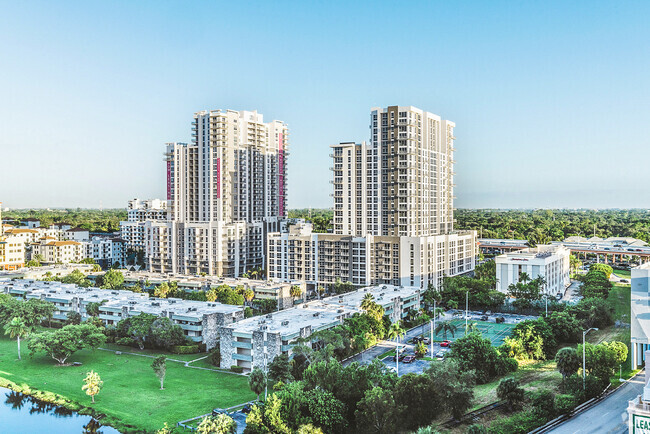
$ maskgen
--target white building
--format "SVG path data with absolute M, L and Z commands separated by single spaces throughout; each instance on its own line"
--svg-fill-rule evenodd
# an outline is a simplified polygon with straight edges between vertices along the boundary
M 303 304 L 299 306 L 262 316 L 249 318 L 220 328 L 221 368 L 228 368 L 233 365 L 240 366 L 249 371 L 255 367 L 265 368 L 278 354 L 286 354 L 290 356 L 297 339 L 309 337 L 314 332 L 332 328 L 343 323 L 344 319 L 362 311 L 360 306 L 364 296 L 368 293 L 373 294 L 375 302 L 383 306 L 391 321 L 405 317 L 410 309 L 420 310 L 420 288 L 404 288 L 385 285 L 371 288 L 365 288 L 349 293 Z
M 84 248 L 83 244 L 75 241 L 59 241 L 47 239 L 42 239 L 39 242 L 32 244 L 32 256 L 41 255 L 44 263 L 54 264 L 57 263 L 66 264 L 72 262 L 78 262 L 84 259 Z
M 126 261 L 126 241 L 119 238 L 114 238 L 95 236 L 91 239 L 82 243 L 84 247 L 84 258 L 91 258 L 103 268 L 109 268 L 115 264 L 124 268 Z
M 136 199 L 128 201 L 127 214 L 127 221 L 120 221 L 120 238 L 126 241 L 127 247 L 136 250 L 151 250 L 155 242 L 159 243 L 159 239 L 151 228 L 165 228 L 164 232 L 166 232 L 168 216 L 167 209 L 167 202 L 159 199 L 142 200 Z
M 631 326 L 631 357 L 633 362 L 633 368 L 643 367 L 646 361 L 645 354 L 650 348 L 650 263 L 646 263 L 631 269 L 631 316 L 630 320 Z
M 528 248 L 500 255 L 495 258 L 497 283 L 496 290 L 507 292 L 509 286 L 520 281 L 520 276 L 524 273 L 532 280 L 541 275 L 545 280 L 544 292 L 549 295 L 564 294 L 566 287 L 570 285 L 570 250 L 560 245 L 540 245 L 534 248 Z
M 261 113 L 245 111 L 200 111 L 194 115 L 192 143 L 168 143 L 167 148 L 167 196 L 170 219 L 169 228 L 158 240 L 161 247 L 150 250 L 152 271 L 192 274 L 206 273 L 210 275 L 237 277 L 251 269 L 265 266 L 265 245 L 266 233 L 280 230 L 280 220 L 286 216 L 288 137 L 288 126 L 280 121 L 264 122 Z
M 457 232 L 453 229 L 454 123 L 411 106 L 392 106 L 385 109 L 372 108 L 370 120 L 370 143 L 345 142 L 332 146 L 334 199 L 333 234 L 315 234 L 306 226 L 298 225 L 287 233 L 271 234 L 269 238 L 268 267 L 269 279 L 302 279 L 314 285 L 328 285 L 338 277 L 358 285 L 392 284 L 425 288 L 431 285 L 439 288 L 444 277 L 466 273 L 474 270 L 476 251 L 476 231 Z

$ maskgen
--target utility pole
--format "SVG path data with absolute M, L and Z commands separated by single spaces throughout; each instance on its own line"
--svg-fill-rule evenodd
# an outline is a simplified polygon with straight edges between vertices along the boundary
M 430 333 L 431 339 L 430 337 L 431 343 L 430 341 L 431 355 L 432 359 L 434 356 L 434 334 L 436 315 L 436 301 L 434 298 L 433 317 L 433 318 L 431 322 L 430 321 L 431 326 Z
M 466 324 L 465 335 L 467 335 L 468 329 L 468 294 L 469 290 L 467 290 L 466 293 L 466 305 L 465 320 Z

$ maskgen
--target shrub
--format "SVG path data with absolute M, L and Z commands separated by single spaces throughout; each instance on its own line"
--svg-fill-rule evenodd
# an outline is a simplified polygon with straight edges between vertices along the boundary
M 480 424 L 477 423 L 470 426 L 467 431 L 467 434 L 487 434 L 488 432 L 487 428 Z
M 243 373 L 244 368 L 240 366 L 234 365 L 233 364 L 230 368 L 231 371 L 237 373 Z
M 573 411 L 576 406 L 576 399 L 573 395 L 569 394 L 558 394 L 555 398 L 556 413 L 561 415 L 568 414 Z
M 214 366 L 219 367 L 221 358 L 220 349 L 218 345 L 210 351 L 207 359 L 210 364 Z
M 544 423 L 540 422 L 537 416 L 531 412 L 527 411 L 523 411 L 506 418 L 500 418 L 493 422 L 488 429 L 488 433 L 501 434 L 525 434 Z
M 137 343 L 131 338 L 127 337 L 122 337 L 124 338 L 118 338 L 114 340 L 116 344 L 124 346 L 137 347 Z
M 199 352 L 199 346 L 197 345 L 177 345 L 175 346 L 171 346 L 169 350 L 171 353 L 178 354 L 194 354 Z
M 536 415 L 541 419 L 545 420 L 549 420 L 555 417 L 556 411 L 555 395 L 551 390 L 545 389 L 535 393 L 533 397 L 532 404 L 533 410 Z
M 518 408 L 523 404 L 524 398 L 524 390 L 520 387 L 519 383 L 516 379 L 512 378 L 506 378 L 501 380 L 497 388 L 497 395 L 499 399 L 507 401 L 507 404 L 510 410 Z
M 206 352 L 207 350 L 207 345 L 204 343 L 199 343 L 198 346 L 199 352 Z

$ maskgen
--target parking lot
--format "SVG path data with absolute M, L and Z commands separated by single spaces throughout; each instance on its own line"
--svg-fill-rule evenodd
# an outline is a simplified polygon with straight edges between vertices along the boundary
M 408 373 L 420 374 L 430 366 L 431 361 L 427 360 L 420 359 L 416 359 L 410 363 L 399 362 L 399 377 Z M 397 363 L 393 360 L 393 356 L 387 356 L 382 359 L 382 362 L 390 369 L 394 371 Z

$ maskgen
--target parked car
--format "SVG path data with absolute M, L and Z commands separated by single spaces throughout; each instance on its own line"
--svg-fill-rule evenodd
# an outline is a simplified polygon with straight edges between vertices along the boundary
M 404 352 L 404 353 L 400 353 L 399 357 L 399 361 L 403 361 L 404 358 L 408 356 L 409 355 Z M 392 359 L 394 361 L 396 361 L 396 355 L 394 355 Z
M 408 355 L 403 359 L 403 363 L 411 363 L 417 358 L 413 355 Z
M 246 414 L 250 413 L 252 409 L 250 405 L 246 404 L 241 410 L 242 413 Z
M 444 358 L 445 352 L 443 351 L 439 351 L 439 352 L 435 354 L 435 357 L 440 359 L 443 358 Z
M 443 340 L 440 345 L 443 347 L 447 348 L 451 346 L 452 342 L 449 340 Z
M 621 279 L 620 282 L 623 283 L 628 283 L 630 282 L 626 279 Z
M 488 321 L 489 319 L 490 318 L 486 315 L 484 315 L 480 317 L 480 320 L 484 321 Z
M 430 338 L 426 337 L 421 341 L 426 345 L 429 345 L 431 342 Z

